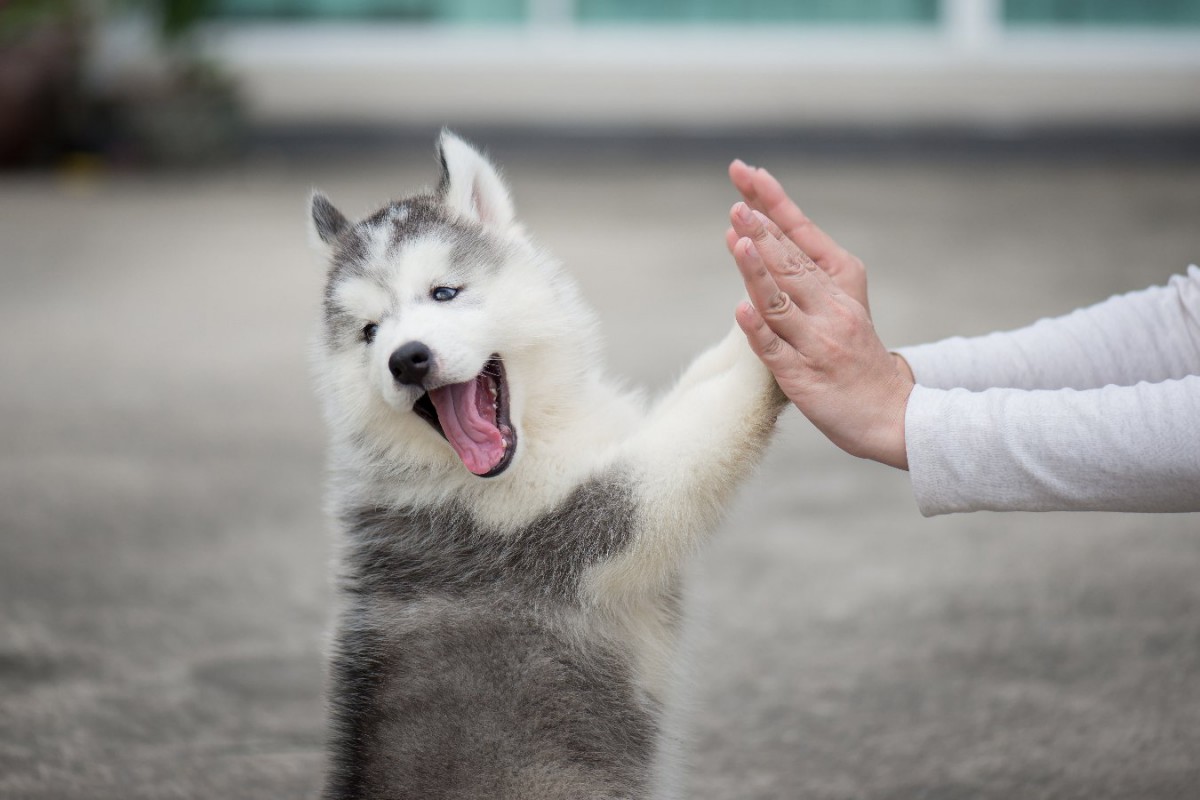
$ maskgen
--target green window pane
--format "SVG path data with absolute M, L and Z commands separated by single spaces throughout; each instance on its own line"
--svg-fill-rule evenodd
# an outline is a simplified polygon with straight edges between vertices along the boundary
M 1200 0 L 1004 0 L 1003 15 L 1005 23 L 1016 25 L 1050 24 L 1080 26 L 1167 26 L 1200 24 Z
M 462 22 L 466 23 L 515 22 L 523 20 L 526 15 L 526 0 L 215 0 L 217 14 L 227 17 L 315 18 L 374 18 L 421 22 Z
M 684 23 L 725 22 L 826 22 L 872 24 L 916 23 L 931 24 L 937 20 L 939 0 L 657 0 L 650 2 L 635 0 L 576 0 L 576 18 L 586 22 L 675 22 Z

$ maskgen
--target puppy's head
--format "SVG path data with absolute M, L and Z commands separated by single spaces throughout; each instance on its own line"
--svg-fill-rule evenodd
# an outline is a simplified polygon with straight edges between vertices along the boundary
M 516 221 L 508 190 L 491 162 L 456 136 L 444 131 L 437 144 L 442 176 L 436 191 L 388 204 L 367 218 L 352 223 L 323 194 L 313 194 L 311 210 L 313 232 L 329 253 L 330 269 L 326 286 L 320 372 L 331 423 L 375 449 L 430 463 L 460 462 L 471 474 L 487 478 L 502 474 L 518 455 L 531 394 L 536 395 L 550 365 L 562 362 L 549 354 L 577 337 L 590 319 L 556 265 L 533 247 Z

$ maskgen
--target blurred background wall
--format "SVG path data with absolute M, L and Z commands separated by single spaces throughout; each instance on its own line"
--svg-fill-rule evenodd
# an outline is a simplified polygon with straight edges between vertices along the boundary
M 560 132 L 606 131 L 698 137 L 745 133 L 852 130 L 880 138 L 914 130 L 963 131 L 1000 138 L 1067 130 L 1173 129 L 1176 140 L 1200 128 L 1200 0 L 677 0 L 641 3 L 630 0 L 5 0 L 0 18 L 0 162 L 18 163 L 75 150 L 128 161 L 181 161 L 231 153 L 262 132 L 328 133 L 335 128 L 533 127 Z
M 1012 131 L 1047 125 L 1200 124 L 1200 2 L 1189 0 L 680 0 L 653 2 L 608 0 L 214 0 L 220 27 L 212 29 L 211 47 L 243 77 L 256 119 L 268 122 L 327 120 L 427 124 L 480 122 L 571 127 L 602 125 L 689 132 L 832 126 L 970 126 Z

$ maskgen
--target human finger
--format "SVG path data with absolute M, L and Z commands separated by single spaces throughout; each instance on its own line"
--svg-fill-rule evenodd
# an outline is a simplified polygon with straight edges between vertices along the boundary
M 757 253 L 781 288 L 805 311 L 811 311 L 821 308 L 828 303 L 830 295 L 838 291 L 830 278 L 806 254 L 787 239 L 777 239 L 763 223 L 760 218 L 743 203 L 737 203 L 731 212 L 731 219 L 735 231 L 738 235 L 752 240 L 756 246 Z
M 730 179 L 734 186 L 747 202 L 753 207 L 755 206 L 756 191 L 754 187 L 753 174 L 756 168 L 747 164 L 740 159 L 735 159 L 730 165 L 728 171 Z
M 767 216 L 760 211 L 754 210 L 755 215 L 759 221 L 768 231 L 772 236 L 781 241 L 790 242 L 779 226 Z M 796 246 L 793 242 L 791 246 Z
M 736 231 L 730 226 L 725 232 L 725 239 L 727 248 L 732 255 L 734 246 L 740 237 Z M 786 243 L 786 238 L 775 224 L 768 220 L 765 216 L 760 216 L 760 220 L 764 223 L 775 238 Z
M 789 257 L 816 267 L 812 259 L 783 233 L 780 228 L 765 215 L 751 208 L 745 202 L 735 203 L 731 210 L 731 218 L 732 228 L 739 238 L 744 236 L 757 241 L 761 239 L 765 243 L 775 240 L 781 252 Z
M 744 199 L 751 208 L 761 213 L 762 205 L 757 195 L 754 176 L 759 169 L 745 164 L 739 158 L 731 163 L 729 172 L 731 180 L 742 195 Z M 785 238 L 784 232 L 777 224 L 764 214 L 761 218 L 772 234 L 779 238 Z
M 735 320 L 743 332 L 752 350 L 777 377 L 794 364 L 795 349 L 772 329 L 750 302 L 742 301 L 735 310 Z
M 802 317 L 801 309 L 789 294 L 781 288 L 761 256 L 755 243 L 747 238 L 741 238 L 735 247 L 735 260 L 743 279 L 750 301 L 774 332 L 792 346 L 798 348 L 804 340 L 807 328 Z
M 748 190 L 742 192 L 751 207 L 763 213 L 778 225 L 782 232 L 808 254 L 816 262 L 823 265 L 827 259 L 836 259 L 845 253 L 843 248 L 808 217 L 790 197 L 776 178 L 763 168 L 748 168 L 741 177 Z M 735 183 L 741 192 L 742 187 Z
M 753 209 L 760 212 L 764 212 L 768 209 L 759 196 L 759 191 L 756 185 L 756 176 L 760 169 L 749 165 L 739 159 L 735 159 L 729 166 L 729 176 L 731 181 L 742 196 L 744 201 Z
M 765 169 L 750 166 L 736 159 L 729 167 L 729 177 L 750 207 L 766 215 L 779 225 L 785 238 L 795 243 L 833 279 L 839 290 L 844 292 L 869 310 L 866 272 L 864 264 L 815 224 L 791 199 L 778 181 Z

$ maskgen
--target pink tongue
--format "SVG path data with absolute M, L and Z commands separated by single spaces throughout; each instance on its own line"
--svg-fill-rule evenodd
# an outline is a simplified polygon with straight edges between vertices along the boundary
M 497 426 L 491 398 L 481 384 L 489 378 L 480 377 L 463 383 L 448 385 L 430 391 L 429 395 L 436 409 L 442 429 L 451 445 L 468 469 L 474 474 L 481 475 L 488 473 L 499 463 L 505 452 L 503 436 Z

